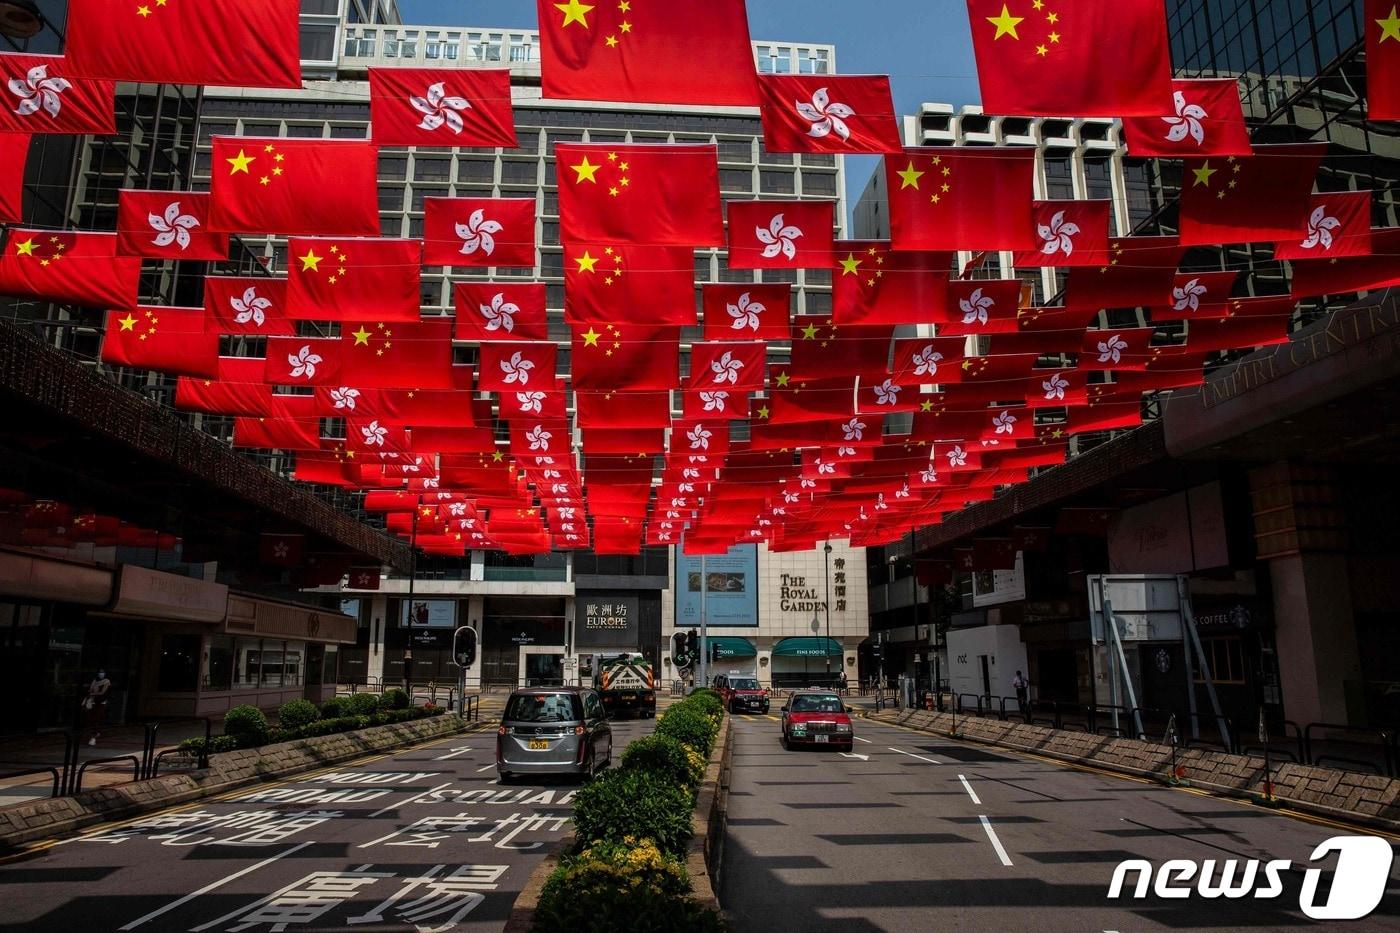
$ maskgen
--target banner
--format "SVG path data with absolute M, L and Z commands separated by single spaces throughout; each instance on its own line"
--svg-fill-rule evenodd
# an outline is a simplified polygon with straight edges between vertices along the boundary
M 732 546 L 726 554 L 705 556 L 703 577 L 705 610 L 708 627 L 758 627 L 757 582 L 757 546 L 752 544 Z M 697 627 L 701 620 L 702 557 L 677 553 L 675 558 L 676 626 L 680 628 Z

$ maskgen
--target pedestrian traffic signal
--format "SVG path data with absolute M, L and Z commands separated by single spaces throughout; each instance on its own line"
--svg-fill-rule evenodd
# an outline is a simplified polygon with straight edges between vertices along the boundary
M 672 634 L 671 654 L 675 666 L 679 669 L 688 668 L 691 662 L 690 657 L 691 646 L 689 633 L 682 631 L 678 631 Z
M 464 668 L 470 667 L 475 662 L 477 655 L 477 634 L 475 629 L 470 627 L 459 627 L 454 634 L 453 649 L 453 659 L 458 666 Z

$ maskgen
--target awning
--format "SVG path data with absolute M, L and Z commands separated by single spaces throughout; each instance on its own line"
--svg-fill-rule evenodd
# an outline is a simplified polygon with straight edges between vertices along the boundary
M 773 648 L 772 655 L 776 657 L 820 657 L 829 656 L 840 657 L 844 653 L 841 644 L 833 639 L 818 637 L 791 637 L 779 641 Z
M 706 642 L 712 653 L 712 657 L 715 661 L 732 659 L 756 657 L 757 651 L 751 641 L 742 637 L 707 636 Z

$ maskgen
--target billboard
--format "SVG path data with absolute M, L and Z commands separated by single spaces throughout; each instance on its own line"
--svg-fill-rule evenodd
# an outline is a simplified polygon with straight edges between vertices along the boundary
M 676 627 L 698 626 L 701 620 L 701 589 L 704 584 L 705 610 L 709 627 L 758 627 L 757 588 L 757 545 L 745 544 L 731 547 L 725 555 L 690 556 L 678 553 L 675 562 Z
M 639 623 L 640 601 L 637 596 L 612 593 L 580 593 L 575 600 L 575 638 L 578 648 L 637 648 L 640 643 Z
M 412 626 L 420 628 L 456 628 L 456 609 L 457 601 L 452 599 L 428 599 L 416 597 L 411 600 L 406 599 L 400 600 L 401 612 L 400 627 L 409 627 L 410 609 L 412 609 Z

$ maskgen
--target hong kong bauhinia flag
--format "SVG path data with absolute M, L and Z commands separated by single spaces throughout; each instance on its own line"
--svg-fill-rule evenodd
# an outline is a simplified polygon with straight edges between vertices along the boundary
M 1171 113 L 1171 67 L 1163 0 L 1076 0 L 1072 3 L 1055 3 L 1042 0 L 967 0 L 983 108 L 987 113 L 1005 115 L 1098 116 L 1164 116 Z
M 244 87 L 300 88 L 300 0 L 239 0 L 235 3 L 212 3 L 205 0 L 69 0 L 66 36 L 66 54 L 83 74 L 135 82 Z
M 603 146 L 559 143 L 555 148 L 557 168 L 561 238 L 564 242 L 603 242 L 695 246 L 717 246 L 725 243 L 719 196 L 717 147 L 710 145 L 643 145 Z
M 206 329 L 216 333 L 271 336 L 295 336 L 296 325 L 290 316 L 287 301 L 287 280 L 267 277 L 233 277 L 211 276 L 205 279 L 204 301 Z
M 1369 255 L 1372 250 L 1372 235 L 1370 227 L 1372 192 L 1368 191 L 1332 192 L 1312 196 L 1306 222 L 1293 238 L 1275 243 L 1274 258 L 1279 260 L 1328 259 Z
M 791 286 L 782 283 L 768 284 L 707 284 L 702 286 L 702 304 L 704 315 L 704 339 L 711 341 L 738 340 L 788 340 L 790 333 Z
M 509 69 L 369 68 L 372 138 L 380 145 L 430 147 L 495 147 L 514 148 L 517 144 L 511 101 Z
M 888 75 L 760 75 L 761 111 L 765 147 L 769 152 L 786 153 L 815 152 L 844 153 L 874 153 L 897 152 L 903 146 L 893 105 Z
M 378 236 L 379 230 L 377 186 L 378 150 L 373 143 L 349 140 L 215 137 L 212 146 L 210 227 L 214 230 L 237 233 L 274 233 L 315 235 Z
M 86 134 L 103 135 L 116 133 L 115 104 L 115 85 L 113 81 L 97 78 L 72 66 L 69 58 L 50 55 L 0 54 L 0 85 L 4 85 L 4 105 L 0 107 L 0 133 L 55 134 Z
M 109 364 L 182 375 L 216 379 L 218 375 L 218 335 L 205 332 L 203 308 L 139 307 L 128 310 L 107 312 L 101 359 Z
M 118 254 L 161 259 L 219 261 L 228 259 L 230 237 L 210 230 L 208 221 L 210 206 L 210 194 L 184 191 L 142 191 L 124 189 L 118 192 Z
M 1170 103 L 1163 116 L 1133 117 L 1123 119 L 1124 138 L 1129 156 L 1174 157 L 1201 155 L 1236 156 L 1248 155 L 1252 152 L 1249 131 L 1245 122 L 1236 78 L 1218 79 L 1181 79 L 1172 81 Z
M 897 250 L 1027 250 L 1037 246 L 1031 219 L 1036 151 L 1030 147 L 964 148 L 907 148 L 902 154 L 885 156 L 892 244 Z
M 770 269 L 825 268 L 831 265 L 834 222 L 834 203 L 815 201 L 732 201 L 727 203 L 729 248 L 728 264 L 731 269 Z
M 466 283 L 454 284 L 455 339 L 470 341 L 530 341 L 547 339 L 546 286 L 541 284 Z
M 0 294 L 104 308 L 129 308 L 135 306 L 141 263 L 139 258 L 119 257 L 116 253 L 116 235 L 104 233 L 74 233 L 11 228 L 8 232 L 0 258 Z
M 417 240 L 367 238 L 353 239 L 291 238 L 288 245 L 288 308 L 292 318 L 317 320 L 417 322 L 420 317 L 420 277 L 421 243 Z
M 1112 217 L 1112 202 L 1107 200 L 1067 201 L 1033 201 L 1032 212 L 1038 249 L 1014 253 L 1013 263 L 1016 267 L 1035 266 L 1068 267 L 1099 264 L 1107 251 Z
M 0 163 L 7 167 L 0 175 L 0 223 L 13 223 L 21 221 L 21 209 L 26 163 L 31 138 L 25 134 L 0 134 Z
M 1366 41 L 1367 113 L 1369 119 L 1377 121 L 1400 121 L 1400 6 L 1393 0 L 1365 0 L 1363 15 Z
M 1289 239 L 1305 228 L 1310 211 L 1312 186 L 1328 145 L 1324 143 L 1259 146 L 1251 156 L 1185 160 L 1180 201 L 1180 243 L 1185 246 Z
M 490 198 L 424 198 L 424 265 L 472 267 L 533 267 L 535 263 L 535 243 L 536 205 L 533 198 L 496 199 Z
M 706 104 L 754 107 L 758 105 L 757 77 L 744 0 L 659 3 L 643 0 L 586 4 L 576 0 L 538 0 L 543 90 L 544 98 L 676 104 Z

